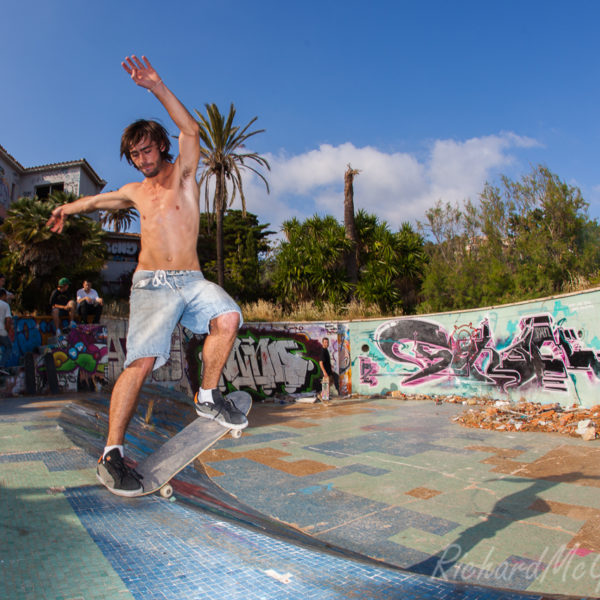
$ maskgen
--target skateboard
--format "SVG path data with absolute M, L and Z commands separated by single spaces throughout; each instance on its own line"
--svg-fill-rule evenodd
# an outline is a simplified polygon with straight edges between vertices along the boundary
M 321 399 L 324 403 L 325 402 L 329 401 L 329 396 L 330 390 L 329 379 L 324 378 L 321 380 L 322 388 L 321 395 Z
M 176 475 L 221 438 L 230 431 L 233 438 L 240 438 L 243 430 L 235 430 L 224 427 L 216 422 L 199 417 L 167 441 L 157 450 L 135 466 L 135 470 L 142 476 L 143 491 L 138 496 L 147 495 L 158 491 L 162 497 L 169 498 L 173 493 L 173 489 L 169 482 Z M 248 393 L 241 391 L 236 391 L 226 395 L 238 409 L 248 415 L 252 402 L 251 397 Z

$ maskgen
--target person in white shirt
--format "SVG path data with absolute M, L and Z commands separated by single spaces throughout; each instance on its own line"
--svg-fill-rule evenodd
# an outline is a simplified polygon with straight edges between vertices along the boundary
M 6 301 L 7 297 L 7 292 L 4 288 L 0 288 L 0 367 L 6 366 L 7 361 L 12 351 L 12 344 L 15 338 L 15 334 L 13 326 L 11 310 L 9 305 Z
M 103 304 L 102 298 L 98 294 L 91 286 L 91 282 L 87 280 L 83 281 L 83 286 L 77 293 L 77 311 L 80 316 L 83 323 L 87 323 L 89 314 L 94 316 L 93 323 L 99 323 L 102 312 Z

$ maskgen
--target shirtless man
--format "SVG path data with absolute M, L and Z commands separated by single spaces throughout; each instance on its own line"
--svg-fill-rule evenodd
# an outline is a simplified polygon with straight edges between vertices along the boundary
M 139 391 L 146 377 L 169 359 L 171 334 L 178 322 L 197 334 L 208 333 L 202 352 L 203 370 L 201 388 L 195 398 L 197 414 L 235 429 L 247 427 L 246 417 L 217 389 L 220 375 L 232 348 L 242 317 L 239 307 L 222 288 L 203 278 L 196 250 L 199 227 L 199 192 L 195 177 L 200 157 L 199 133 L 196 121 L 161 79 L 146 57 L 130 56 L 121 64 L 136 84 L 154 94 L 163 105 L 179 130 L 179 156 L 171 163 L 169 136 L 161 125 L 153 121 L 137 121 L 125 129 L 121 141 L 121 155 L 144 175 L 144 181 L 124 185 L 120 190 L 81 198 L 74 202 L 57 207 L 47 222 L 52 231 L 61 233 L 68 215 L 102 209 L 107 210 L 134 207 L 140 214 L 142 247 L 132 285 L 126 361 L 112 392 L 109 415 L 109 428 L 105 451 L 99 461 L 97 477 L 113 493 L 125 496 L 137 495 L 143 488 L 139 475 L 125 464 L 122 456 L 125 431 L 137 407 Z

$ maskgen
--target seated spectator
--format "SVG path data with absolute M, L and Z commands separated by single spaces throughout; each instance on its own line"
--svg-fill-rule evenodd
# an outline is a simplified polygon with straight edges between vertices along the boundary
M 0 367 L 6 366 L 8 359 L 12 352 L 12 344 L 15 338 L 15 334 L 13 326 L 11 311 L 9 305 L 6 301 L 7 297 L 7 292 L 4 288 L 0 288 Z
M 6 278 L 4 274 L 0 272 L 0 289 L 5 289 Z M 6 294 L 7 294 L 5 301 L 9 303 L 12 298 L 14 298 L 14 294 L 13 294 L 7 290 L 6 289 Z
M 75 302 L 68 292 L 70 282 L 68 278 L 64 277 L 59 280 L 57 288 L 52 293 L 50 297 L 50 306 L 51 312 L 57 336 L 62 334 L 60 327 L 61 319 L 65 318 L 69 318 L 70 323 L 69 327 L 75 327 Z
M 99 297 L 97 292 L 91 286 L 91 282 L 84 279 L 83 286 L 77 293 L 77 311 L 83 323 L 87 323 L 89 314 L 94 316 L 93 323 L 99 323 L 102 312 L 103 304 L 102 298 Z

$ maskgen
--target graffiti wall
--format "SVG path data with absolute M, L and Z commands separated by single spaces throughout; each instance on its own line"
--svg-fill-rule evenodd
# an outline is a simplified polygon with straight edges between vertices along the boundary
M 242 326 L 218 384 L 223 391 L 242 390 L 247 391 L 257 400 L 279 395 L 319 392 L 322 373 L 319 364 L 322 342 L 326 336 L 329 340 L 329 351 L 332 369 L 336 375 L 340 373 L 340 393 L 349 393 L 351 382 L 349 332 L 337 324 L 317 323 L 256 323 Z M 170 358 L 166 364 L 152 373 L 152 382 L 186 393 L 191 397 L 199 387 L 202 373 L 202 354 L 205 336 L 195 335 L 178 325 L 172 336 Z M 123 368 L 126 352 L 127 320 L 110 320 L 107 325 L 107 377 L 110 383 L 116 381 Z
M 323 338 L 329 339 L 329 354 L 336 387 L 342 395 L 351 392 L 351 369 L 349 329 L 338 324 L 322 323 L 258 323 L 241 328 L 218 385 L 223 391 L 246 390 L 257 400 L 282 395 L 320 392 L 322 373 L 320 363 Z M 53 354 L 60 386 L 63 391 L 85 390 L 102 383 L 114 384 L 123 370 L 126 354 L 126 343 L 128 323 L 127 319 L 111 319 L 103 326 L 80 325 L 58 340 L 54 337 L 53 326 L 50 317 L 15 317 L 16 337 L 10 362 L 11 366 L 22 365 L 26 352 L 37 353 L 36 372 L 40 390 L 44 387 L 45 371 L 42 355 L 48 352 Z M 184 393 L 191 397 L 199 387 L 202 370 L 202 354 L 205 337 L 195 335 L 178 325 L 172 335 L 170 357 L 166 364 L 152 373 L 150 381 Z M 11 391 L 15 384 L 12 377 Z M 5 385 L 5 395 L 9 395 Z
M 65 337 L 61 336 L 49 349 L 53 356 L 60 389 L 66 391 L 88 390 L 107 383 L 106 373 L 107 359 L 107 334 L 106 327 L 102 325 L 80 325 L 75 328 L 71 329 Z
M 597 395 L 600 390 L 600 326 L 597 317 L 600 306 L 600 291 L 593 291 L 530 302 L 479 310 L 351 324 L 352 388 L 358 393 L 369 394 L 400 390 L 409 393 L 480 395 L 518 399 L 522 397 L 539 402 L 558 402 L 564 405 L 578 404 L 586 406 L 597 403 Z
M 150 382 L 157 383 L 182 392 L 189 394 L 191 390 L 187 375 L 187 367 L 185 363 L 185 347 L 187 340 L 183 328 L 178 325 L 172 335 L 170 357 L 166 364 L 151 373 Z M 115 383 L 123 369 L 126 356 L 126 342 L 128 326 L 128 319 L 109 319 L 107 323 L 107 379 L 110 384 Z
M 51 317 L 47 316 L 14 316 L 13 321 L 15 332 L 15 339 L 12 345 L 11 354 L 6 362 L 6 366 L 15 366 L 22 364 L 25 353 L 35 351 L 41 346 L 45 346 L 53 335 L 54 337 L 54 327 Z
M 61 391 L 89 390 L 108 382 L 107 375 L 107 331 L 104 325 L 81 325 L 70 330 L 67 335 L 56 338 L 53 334 L 53 326 L 49 317 L 14 317 L 15 331 L 15 339 L 12 346 L 12 352 L 7 365 L 0 373 L 0 397 L 7 397 L 25 392 L 25 354 L 31 354 L 33 363 L 31 376 L 35 381 L 36 393 L 49 393 L 44 355 L 52 354 L 58 382 Z
M 257 400 L 283 395 L 312 393 L 320 390 L 322 374 L 320 364 L 323 340 L 327 336 L 335 386 L 341 395 L 356 393 L 363 395 L 384 394 L 397 389 L 406 393 L 472 396 L 476 395 L 517 400 L 523 397 L 536 402 L 589 406 L 596 404 L 600 386 L 600 289 L 591 291 L 498 307 L 452 313 L 341 323 L 250 323 L 241 328 L 219 383 L 223 391 L 246 390 Z M 108 320 L 106 326 L 80 326 L 49 347 L 53 329 L 49 317 L 15 317 L 16 335 L 8 365 L 22 365 L 25 353 L 52 351 L 62 389 L 72 390 L 102 382 L 114 383 L 122 371 L 126 353 L 127 320 Z M 197 336 L 178 325 L 172 336 L 170 360 L 151 375 L 153 382 L 192 396 L 200 385 L 204 336 Z
M 223 391 L 242 390 L 247 391 L 257 400 L 278 395 L 296 394 L 319 391 L 322 374 L 319 364 L 323 338 L 328 338 L 332 370 L 337 374 L 339 370 L 339 344 L 337 324 L 310 323 L 280 324 L 257 323 L 242 327 L 222 374 L 220 386 Z M 194 336 L 186 341 L 186 362 L 188 366 L 188 375 L 193 392 L 198 389 L 200 383 L 204 337 Z

